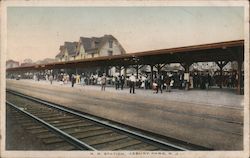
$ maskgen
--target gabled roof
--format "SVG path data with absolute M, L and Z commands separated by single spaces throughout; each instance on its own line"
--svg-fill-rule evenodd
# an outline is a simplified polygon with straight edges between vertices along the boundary
M 90 49 L 91 49 L 91 42 L 92 42 L 91 38 L 84 37 L 80 37 L 80 43 L 84 45 L 83 46 L 85 50 L 86 51 Z
M 60 51 L 56 56 L 56 58 L 62 58 L 64 55 L 64 51 L 63 53 L 64 47 L 62 44 L 59 49 L 60 49 Z
M 84 45 L 83 46 L 85 50 L 86 53 L 94 53 L 93 50 L 97 50 L 101 49 L 101 48 L 106 42 L 111 41 L 109 40 L 115 41 L 119 43 L 118 41 L 114 36 L 110 35 L 105 35 L 101 37 L 90 37 L 92 38 L 84 37 L 80 37 L 80 43 Z M 121 48 L 123 53 L 124 52 L 125 54 L 125 51 L 120 44 L 119 45 Z
M 68 55 L 71 56 L 75 56 L 77 52 L 77 48 L 78 42 L 65 42 L 64 45 L 64 49 L 68 51 Z
M 60 49 L 60 51 L 56 56 L 56 58 L 61 58 L 63 57 L 65 52 L 63 51 L 67 50 L 69 56 L 76 56 L 77 50 L 77 48 L 78 42 L 65 42 L 63 46 L 62 44 L 59 49 Z
M 101 37 L 90 37 L 92 38 L 86 37 L 80 37 L 80 44 L 82 44 L 86 53 L 92 54 L 95 53 L 100 50 L 105 43 L 109 41 L 116 41 L 121 50 L 122 54 L 125 54 L 125 52 L 124 48 L 123 48 L 115 37 L 111 35 L 105 35 Z M 70 57 L 71 56 L 76 56 L 78 52 L 77 49 L 78 42 L 65 42 L 64 45 L 60 46 L 60 51 L 56 56 L 56 58 L 60 58 L 64 57 L 64 51 L 67 50 Z

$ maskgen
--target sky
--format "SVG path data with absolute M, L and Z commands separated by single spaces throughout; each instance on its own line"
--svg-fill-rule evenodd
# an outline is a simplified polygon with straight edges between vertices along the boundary
M 54 58 L 59 52 L 59 47 L 66 41 L 79 41 L 79 37 L 99 37 L 105 34 L 110 34 L 117 38 L 126 51 L 128 53 L 185 46 L 226 41 L 244 39 L 244 7 L 193 7 L 181 6 L 172 7 L 168 6 L 158 7 L 135 7 L 131 6 L 117 7 L 37 7 L 32 7 L 8 7 L 7 12 L 7 60 L 12 59 L 21 62 L 28 57 L 34 61 L 46 58 Z

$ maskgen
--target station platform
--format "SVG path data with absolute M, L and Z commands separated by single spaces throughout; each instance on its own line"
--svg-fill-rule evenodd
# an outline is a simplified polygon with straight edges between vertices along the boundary
M 7 80 L 6 85 L 7 88 L 18 91 L 22 93 L 67 106 L 81 111 L 109 119 L 141 129 L 188 142 L 217 150 L 242 150 L 243 146 L 243 114 L 244 100 L 242 95 L 238 95 L 231 90 L 222 89 L 198 90 L 188 90 L 190 91 L 172 89 L 172 92 L 165 92 L 156 94 L 151 90 L 135 89 L 136 94 L 130 94 L 128 88 L 121 90 L 117 90 L 113 87 L 106 87 L 106 91 L 102 91 L 100 86 L 76 85 L 72 88 L 70 83 L 65 85 L 60 84 L 54 81 L 52 85 L 47 81 L 21 80 Z

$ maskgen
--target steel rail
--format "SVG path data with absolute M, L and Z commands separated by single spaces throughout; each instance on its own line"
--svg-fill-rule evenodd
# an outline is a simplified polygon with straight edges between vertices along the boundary
M 169 143 L 153 138 L 139 133 L 137 132 L 131 131 L 127 129 L 117 126 L 101 120 L 97 119 L 93 117 L 84 115 L 80 113 L 67 109 L 54 104 L 46 101 L 22 94 L 18 92 L 15 92 L 11 90 L 6 90 L 6 91 L 31 100 L 45 105 L 49 107 L 63 111 L 67 113 L 81 117 L 85 119 L 87 119 L 98 123 L 112 128 L 123 132 L 128 133 L 141 138 L 144 139 L 166 146 L 171 147 L 178 150 L 185 151 L 189 151 L 189 149 L 182 147 Z
M 74 137 L 72 137 L 72 136 L 57 128 L 41 119 L 26 111 L 10 102 L 6 101 L 7 104 L 12 107 L 18 111 L 23 113 L 28 116 L 40 123 L 53 132 L 55 132 L 57 134 L 69 143 L 81 150 L 85 150 L 87 149 L 91 150 L 96 151 L 96 149 L 92 147 L 78 139 Z

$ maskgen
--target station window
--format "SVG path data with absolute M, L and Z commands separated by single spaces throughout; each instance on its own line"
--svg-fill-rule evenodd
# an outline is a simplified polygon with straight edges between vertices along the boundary
M 109 48 L 113 48 L 113 41 L 109 41 Z
M 112 56 L 113 55 L 113 51 L 108 51 L 108 56 Z

